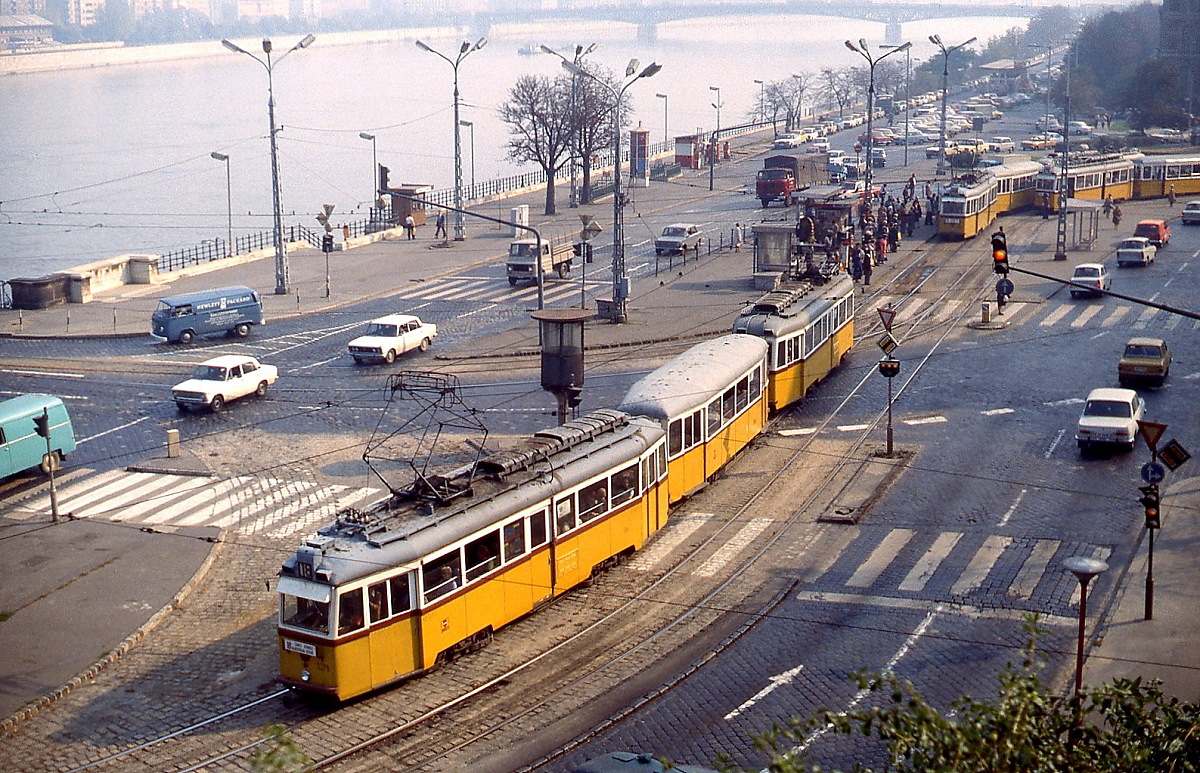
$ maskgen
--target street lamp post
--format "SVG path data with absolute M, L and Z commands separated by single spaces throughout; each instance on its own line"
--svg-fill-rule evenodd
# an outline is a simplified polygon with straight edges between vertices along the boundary
M 670 141 L 669 137 L 668 120 L 668 95 L 657 92 L 656 97 L 663 100 L 664 118 L 664 143 L 668 145 Z
M 570 170 L 570 184 L 569 207 L 576 208 L 579 202 L 576 172 L 580 159 L 580 149 L 582 145 L 583 124 L 579 117 L 577 90 L 577 73 L 572 70 L 571 97 L 571 119 L 574 126 L 575 142 L 571 145 Z M 582 58 L 596 49 L 597 43 L 593 43 L 586 48 L 580 44 L 576 45 L 572 63 L 578 67 L 582 67 Z M 568 60 L 562 54 L 543 44 L 539 48 L 544 52 L 559 57 L 564 62 Z
M 373 190 L 371 198 L 372 203 L 377 198 L 379 191 L 378 163 L 377 159 L 376 138 L 375 134 L 364 132 L 359 132 L 359 138 L 370 141 L 372 145 L 372 156 L 373 162 L 372 181 L 372 186 Z
M 1108 566 L 1105 562 L 1089 557 L 1071 557 L 1064 560 L 1063 566 L 1076 576 L 1080 584 L 1080 605 L 1075 678 L 1075 693 L 1077 697 L 1080 693 L 1082 686 L 1083 660 L 1085 637 L 1085 626 L 1087 602 L 1087 586 L 1094 577 L 1107 570 Z
M 230 159 L 229 155 L 213 151 L 210 155 L 214 160 L 224 162 L 226 168 L 227 186 L 227 242 L 226 257 L 231 257 L 234 253 L 234 249 L 232 233 L 231 181 L 230 170 Z
M 904 166 L 908 167 L 908 154 L 910 141 L 910 113 L 911 91 L 911 47 L 905 50 L 906 58 L 906 77 L 905 82 L 906 86 L 905 95 L 905 131 L 904 154 Z M 882 49 L 891 49 L 896 46 L 886 45 L 881 46 Z
M 653 62 L 638 73 L 638 59 L 631 59 L 626 70 L 626 82 L 618 89 L 579 66 L 564 59 L 563 67 L 574 73 L 590 78 L 608 90 L 614 98 L 613 109 L 613 182 L 614 186 L 613 197 L 612 301 L 609 320 L 620 324 L 627 320 L 628 279 L 625 274 L 625 262 L 623 236 L 623 196 L 621 190 L 621 101 L 626 90 L 638 80 L 656 75 L 663 67 Z
M 873 133 L 874 87 L 874 74 L 876 65 L 881 61 L 891 55 L 900 52 L 907 52 L 911 47 L 911 42 L 906 42 L 895 47 L 878 57 L 872 57 L 865 39 L 860 39 L 857 46 L 849 40 L 845 41 L 846 47 L 862 56 L 868 62 L 869 70 L 869 77 L 867 107 L 866 151 L 867 159 L 865 178 L 865 209 L 870 212 L 873 197 L 872 178 L 873 162 L 872 155 Z
M 471 164 L 471 187 L 472 199 L 475 195 L 475 185 L 476 181 L 475 174 L 475 157 L 474 126 L 472 121 L 460 120 L 459 125 L 465 127 L 469 128 L 470 132 Z
M 273 95 L 273 67 L 283 60 L 290 52 L 308 47 L 316 38 L 310 33 L 272 62 L 271 55 L 273 48 L 271 40 L 267 38 L 262 39 L 262 48 L 265 55 L 265 60 L 249 52 L 226 39 L 221 40 L 223 46 L 229 50 L 247 55 L 264 66 L 268 76 L 268 94 L 269 138 L 272 172 L 273 212 L 273 232 L 276 255 L 276 294 L 284 294 L 288 293 L 289 277 L 288 265 L 283 243 L 283 220 L 277 150 L 275 115 L 275 101 Z
M 943 72 L 943 82 L 941 108 L 941 122 L 939 159 L 936 171 L 938 175 L 945 174 L 948 165 L 946 154 L 946 132 L 948 85 L 948 61 L 951 54 L 976 41 L 976 37 L 971 38 L 958 45 L 947 48 L 937 34 L 929 36 L 929 40 L 939 48 L 943 56 L 944 61 Z
M 463 212 L 461 139 L 460 128 L 460 94 L 458 82 L 459 65 L 469 54 L 482 48 L 488 40 L 482 37 L 474 44 L 464 40 L 455 59 L 451 59 L 419 40 L 415 41 L 416 46 L 422 50 L 435 54 L 451 65 L 453 72 L 453 106 L 455 170 L 455 241 L 465 240 L 465 232 Z
M 712 136 L 712 141 L 710 144 L 710 169 L 709 190 L 713 192 L 715 181 L 715 167 L 717 162 L 718 152 L 718 145 L 720 129 L 720 111 L 723 104 L 721 100 L 720 88 L 716 86 L 710 86 L 708 90 L 716 92 L 716 101 L 710 104 L 716 109 L 716 126 Z
M 754 79 L 753 82 L 760 86 L 759 119 L 760 122 L 765 122 L 765 84 L 763 80 L 759 79 Z

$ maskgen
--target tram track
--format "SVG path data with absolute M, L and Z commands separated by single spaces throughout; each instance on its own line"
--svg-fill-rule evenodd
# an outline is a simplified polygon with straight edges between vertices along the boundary
M 452 684 L 464 676 L 454 663 L 436 673 L 331 711 L 321 711 L 302 703 L 277 709 L 286 691 L 277 692 L 74 769 L 80 771 L 134 763 L 134 757 L 148 769 L 156 769 L 169 759 L 177 770 L 244 769 L 246 758 L 265 741 L 243 729 L 224 731 L 223 751 L 211 754 L 212 740 L 201 732 L 239 714 L 243 726 L 257 727 L 265 722 L 281 722 L 301 747 L 332 749 L 314 762 L 313 769 L 332 769 L 342 763 L 369 770 L 382 755 L 393 769 L 424 770 L 449 754 L 461 756 L 480 743 L 563 702 L 563 696 L 603 677 L 611 679 L 621 663 L 638 657 L 665 656 L 654 648 L 673 632 L 685 626 L 703 630 L 713 624 L 717 612 L 737 608 L 765 589 L 762 560 L 799 524 L 811 521 L 810 512 L 845 467 L 857 459 L 883 414 L 854 438 L 841 441 L 838 456 L 823 455 L 825 475 L 794 476 L 823 481 L 798 500 L 791 493 L 782 500 L 801 503 L 787 518 L 774 523 L 752 543 L 753 552 L 718 581 L 691 596 L 672 585 L 725 544 L 795 464 L 818 442 L 818 435 L 784 439 L 773 431 L 793 414 L 787 410 L 773 419 L 767 434 L 772 441 L 749 448 L 721 478 L 687 505 L 713 510 L 715 526 L 695 544 L 673 556 L 673 564 L 647 583 L 638 584 L 623 570 L 608 572 L 596 581 L 596 591 L 577 591 L 519 624 L 534 628 L 562 625 L 552 618 L 590 613 L 592 618 L 536 655 L 512 667 L 498 670 L 489 678 L 432 705 L 414 708 L 409 700 L 412 687 L 443 677 Z M 476 707 L 469 712 L 500 718 L 463 733 L 434 752 L 420 753 L 426 742 L 416 730 L 446 720 L 452 712 L 490 694 L 503 694 L 502 701 L 517 699 L 518 708 L 499 712 Z M 576 667 L 568 678 L 514 685 L 526 673 L 547 667 L 553 659 L 572 661 L 579 657 L 570 650 L 606 652 L 603 658 L 587 657 L 587 668 Z M 715 656 L 787 594 L 776 588 L 753 610 L 741 609 L 745 624 L 724 631 L 723 644 L 706 657 Z M 371 725 L 361 715 L 399 716 L 401 721 L 348 743 L 336 740 L 344 727 Z M 924 250 L 914 256 L 868 299 L 908 282 L 928 251 Z M 868 386 L 872 367 L 820 424 L 823 430 Z M 210 752 L 197 758 L 180 748 L 181 757 L 167 748 L 188 738 L 204 741 Z M 637 619 L 638 640 L 615 650 L 610 639 L 624 635 L 631 617 Z M 877 316 L 866 311 L 857 317 L 866 329 L 859 336 L 859 346 L 882 325 Z M 898 300 L 920 293 L 945 265 L 917 278 Z M 961 290 L 970 271 L 964 271 L 939 294 L 940 301 Z M 931 304 L 900 335 L 901 341 L 917 334 L 918 326 L 936 304 Z M 756 571 L 760 579 L 735 592 L 736 587 Z M 930 357 L 954 326 L 950 325 L 924 358 Z M 902 391 L 917 376 L 923 359 L 900 387 Z M 646 609 L 656 610 L 660 618 L 647 626 Z M 471 658 L 495 654 L 495 645 Z M 665 604 L 660 595 L 684 596 Z M 608 604 L 595 604 L 599 595 L 607 596 Z M 515 688 L 534 694 L 514 697 Z M 449 720 L 457 728 L 471 724 Z M 677 614 L 661 613 L 682 606 Z

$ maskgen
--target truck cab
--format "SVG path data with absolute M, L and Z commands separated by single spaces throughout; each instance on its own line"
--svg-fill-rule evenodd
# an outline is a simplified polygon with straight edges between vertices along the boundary
M 524 282 L 537 283 L 537 274 L 538 239 L 531 236 L 514 240 L 510 244 L 506 267 L 507 277 L 511 287 Z M 573 235 L 556 235 L 541 238 L 541 268 L 544 275 L 554 272 L 564 279 L 569 276 L 576 250 Z

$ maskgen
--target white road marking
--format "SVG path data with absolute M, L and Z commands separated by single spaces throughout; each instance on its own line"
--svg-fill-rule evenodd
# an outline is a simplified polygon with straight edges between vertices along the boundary
M 722 570 L 728 563 L 770 525 L 772 519 L 756 518 L 746 524 L 730 539 L 708 559 L 695 570 L 694 574 L 703 577 L 712 577 Z
M 868 587 L 873 584 L 891 563 L 899 552 L 915 534 L 914 530 L 908 529 L 893 529 L 880 543 L 845 584 L 852 587 Z
M 943 416 L 931 416 L 918 419 L 910 419 L 902 420 L 902 423 L 911 426 L 915 426 L 938 423 L 944 423 L 949 420 Z
M 944 532 L 937 537 L 934 542 L 921 558 L 913 567 L 899 586 L 899 590 L 909 592 L 918 592 L 922 591 L 935 572 L 963 535 L 959 532 Z
M 769 685 L 761 690 L 734 710 L 725 715 L 723 719 L 727 721 L 737 716 L 779 687 L 790 684 L 796 676 L 804 668 L 803 664 L 768 678 Z
M 668 525 L 658 532 L 658 535 L 646 549 L 640 552 L 627 566 L 636 571 L 648 571 L 676 549 L 684 541 L 714 516 L 708 513 L 693 513 L 685 516 L 676 516 L 670 519 Z
M 869 424 L 856 424 L 854 425 L 840 425 L 835 428 L 838 430 L 844 432 L 851 432 L 864 430 L 868 428 Z
M 1017 496 L 1012 504 L 1001 519 L 999 523 L 1000 527 L 1006 525 L 1009 520 L 1019 506 L 1023 498 L 1027 492 L 1027 489 L 1022 489 Z
M 981 412 L 981 415 L 988 416 L 992 416 L 1008 414 L 1015 413 L 1014 409 L 1008 408 L 1001 408 L 997 409 L 994 409 Z
M 1049 459 L 1066 432 L 1066 429 L 1061 429 L 1057 434 L 1045 453 L 1044 455 L 1044 459 Z
M 1119 306 L 1101 323 L 1101 327 L 1109 327 L 1113 326 L 1131 311 L 1132 307 L 1128 306 Z
M 1050 561 L 1053 557 L 1061 543 L 1057 540 L 1038 540 L 1029 556 L 1024 563 L 1006 593 L 1013 597 L 1027 600 L 1031 598 L 1040 580 L 1045 574 Z
M 818 430 L 817 426 L 807 428 L 789 429 L 779 430 L 777 434 L 781 436 L 802 436 L 815 434 Z
M 5 372 L 17 375 L 36 376 L 41 376 L 76 379 L 83 379 L 87 376 L 83 374 L 78 374 L 55 372 L 26 370 L 8 369 L 2 369 L 0 372 Z
M 77 446 L 106 435 L 137 424 L 150 418 L 144 415 L 143 417 L 119 426 L 76 441 Z
M 997 560 L 1012 541 L 1012 537 L 997 535 L 992 535 L 987 538 L 984 543 L 976 552 L 971 561 L 951 589 L 951 595 L 964 595 L 972 592 L 980 587 L 995 564 Z

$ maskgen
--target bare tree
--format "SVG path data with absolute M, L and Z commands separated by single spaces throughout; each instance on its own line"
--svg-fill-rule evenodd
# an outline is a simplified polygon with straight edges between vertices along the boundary
M 569 147 L 572 140 L 572 124 L 570 112 L 570 79 L 563 77 L 553 80 L 545 76 L 524 75 L 520 77 L 510 91 L 509 100 L 501 106 L 500 113 L 502 120 L 509 125 L 511 135 L 508 144 L 508 156 L 516 161 L 537 163 L 545 174 L 546 184 L 545 215 L 556 214 L 554 179 L 557 172 L 567 160 Z
M 844 117 L 844 110 L 850 103 L 855 86 L 853 76 L 854 68 L 844 68 L 839 70 L 827 69 L 822 71 L 823 80 L 822 85 L 823 94 L 827 101 L 837 106 L 840 118 Z
M 786 130 L 790 131 L 800 125 L 803 114 L 803 103 L 805 92 L 813 77 L 807 74 L 793 75 L 785 80 L 768 83 L 766 89 L 766 109 L 770 110 L 776 116 L 783 115 L 785 119 Z
M 571 129 L 570 144 L 581 161 L 582 171 L 582 189 L 581 204 L 591 204 L 591 190 L 590 185 L 593 160 L 597 152 L 611 146 L 613 134 L 613 97 L 609 89 L 587 76 L 574 75 L 575 106 Z M 580 66 L 594 77 L 605 83 L 615 91 L 621 88 L 611 71 L 593 63 L 582 62 Z M 627 100 L 622 106 L 622 119 L 627 118 L 631 112 Z M 569 79 L 566 88 L 572 88 Z

